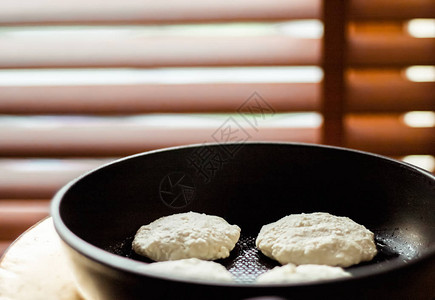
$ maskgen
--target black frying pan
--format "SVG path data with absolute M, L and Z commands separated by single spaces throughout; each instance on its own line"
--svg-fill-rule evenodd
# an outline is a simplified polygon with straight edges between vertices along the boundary
M 293 299 L 343 298 L 430 299 L 435 296 L 435 176 L 415 167 L 380 156 L 346 149 L 314 145 L 283 143 L 245 143 L 241 144 L 222 144 L 181 147 L 144 153 L 122 159 L 91 172 L 65 186 L 54 198 L 51 210 L 55 226 L 72 260 L 77 281 L 84 294 L 94 299 L 252 299 Z M 308 284 L 253 284 L 255 277 L 278 264 L 260 253 L 255 247 L 254 240 L 262 225 L 275 221 L 286 215 L 304 212 L 328 212 L 335 215 L 348 217 L 374 231 L 379 252 L 373 261 L 348 268 L 354 277 Z M 138 228 L 162 216 L 189 211 L 196 211 L 220 216 L 242 228 L 242 237 L 229 258 L 219 261 L 234 274 L 236 281 L 229 284 L 192 280 L 171 276 L 164 277 L 138 270 L 139 265 L 150 261 L 135 254 L 131 249 L 131 240 Z

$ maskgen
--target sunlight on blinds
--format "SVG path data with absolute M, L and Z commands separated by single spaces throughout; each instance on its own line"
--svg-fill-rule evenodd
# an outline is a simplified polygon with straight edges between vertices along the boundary
M 144 69 L 47 69 L 4 70 L 0 70 L 0 86 L 41 86 L 48 85 L 52 86 L 73 85 L 111 85 L 115 84 L 119 85 L 138 84 L 178 84 L 201 83 L 264 83 L 321 82 L 323 73 L 321 68 L 313 66 L 295 67 L 282 67 L 231 67 L 209 68 L 166 68 Z
M 435 112 L 429 111 L 411 111 L 413 112 L 409 112 L 404 115 L 404 121 L 408 126 L 413 127 L 434 127 L 435 125 Z
M 408 22 L 407 27 L 408 33 L 414 37 L 419 38 L 434 38 L 435 36 L 435 19 L 413 19 Z
M 83 25 L 69 26 L 6 26 L 0 27 L 0 34 L 9 38 L 27 38 L 48 37 L 54 35 L 61 35 L 65 37 L 79 37 L 84 34 L 88 37 L 94 36 L 99 38 L 103 36 L 109 37 L 115 34 L 120 34 L 132 36 L 139 38 L 146 37 L 166 37 L 170 36 L 189 37 L 218 37 L 222 36 L 233 37 L 249 37 L 273 35 L 279 35 L 302 38 L 321 38 L 323 34 L 323 25 L 320 20 L 303 20 L 279 22 L 250 22 L 199 24 L 154 25 L 147 25 L 87 26 Z
M 435 80 L 435 66 L 412 66 L 405 69 L 405 76 L 406 76 L 408 80 L 416 82 L 434 82 Z
M 417 166 L 421 168 L 425 169 L 430 172 L 434 172 L 435 170 L 435 157 L 431 155 L 410 155 L 403 158 L 403 161 Z

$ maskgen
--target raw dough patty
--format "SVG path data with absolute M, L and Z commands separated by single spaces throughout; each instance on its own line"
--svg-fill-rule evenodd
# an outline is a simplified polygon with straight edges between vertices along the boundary
M 317 264 L 346 267 L 364 261 L 369 261 L 375 256 L 377 252 L 374 240 L 374 234 L 363 226 L 358 224 L 347 217 L 339 217 L 326 213 L 313 213 L 309 214 L 296 214 L 287 216 L 275 222 L 263 226 L 256 240 L 256 246 L 267 256 L 278 261 L 282 264 L 293 263 L 298 265 L 303 264 Z
M 291 283 L 310 282 L 320 280 L 325 280 L 351 276 L 351 274 L 345 271 L 339 267 L 334 267 L 323 265 L 314 265 L 310 264 L 297 266 L 293 264 L 288 264 L 284 266 L 278 266 L 267 272 L 260 275 L 256 280 L 257 283 Z
M 160 261 L 175 260 L 189 258 L 197 258 L 207 260 L 213 260 L 228 257 L 230 252 L 234 247 L 240 236 L 240 228 L 236 225 L 230 225 L 221 217 L 192 212 L 176 214 L 160 218 L 150 224 L 142 226 L 138 231 L 133 241 L 132 246 L 136 253 L 146 256 L 155 261 Z
M 206 261 L 195 258 L 185 259 L 179 260 L 151 263 L 141 268 L 143 270 L 147 270 L 151 271 L 165 275 L 174 275 L 179 276 L 184 278 L 206 280 L 230 281 L 234 280 L 232 274 L 223 266 L 217 263 L 210 261 Z

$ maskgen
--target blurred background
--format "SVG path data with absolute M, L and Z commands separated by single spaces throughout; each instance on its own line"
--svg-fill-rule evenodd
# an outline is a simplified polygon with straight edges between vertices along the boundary
M 219 1 L 155 0 L 61 0 L 2 0 L 0 5 L 0 254 L 24 230 L 47 215 L 50 199 L 61 186 L 78 175 L 120 157 L 157 148 L 194 143 L 216 142 L 216 131 L 231 118 L 236 136 L 238 130 L 248 134 L 250 141 L 265 140 L 329 144 L 368 151 L 406 161 L 434 173 L 435 167 L 435 4 L 432 0 L 292 0 L 223 0 Z

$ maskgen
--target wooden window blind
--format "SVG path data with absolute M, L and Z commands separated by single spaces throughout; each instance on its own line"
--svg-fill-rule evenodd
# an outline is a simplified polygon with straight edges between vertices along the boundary
M 57 189 L 76 176 L 118 157 L 167 146 L 214 141 L 213 132 L 230 117 L 250 134 L 250 140 L 292 141 L 330 144 L 365 150 L 413 162 L 424 160 L 426 168 L 433 171 L 435 148 L 435 85 L 434 81 L 435 45 L 433 30 L 434 5 L 432 0 L 327 0 L 272 0 L 204 1 L 106 0 L 24 1 L 4 0 L 0 10 L 0 253 L 25 229 L 48 214 L 49 201 Z M 260 124 L 255 128 L 240 116 L 239 109 L 250 99 L 261 101 L 270 109 L 260 119 Z M 426 33 L 416 34 L 410 30 L 414 21 L 428 22 Z

